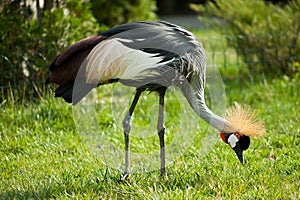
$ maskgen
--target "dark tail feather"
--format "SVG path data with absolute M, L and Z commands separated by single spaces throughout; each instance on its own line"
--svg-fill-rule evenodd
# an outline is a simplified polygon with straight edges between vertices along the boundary
M 55 97 L 62 97 L 66 102 L 71 103 L 72 103 L 72 97 L 73 87 L 74 83 L 71 83 L 65 86 L 62 86 L 58 87 L 55 91 Z
M 87 93 L 97 86 L 98 85 L 92 84 L 87 84 L 81 85 L 81 88 L 76 87 L 76 88 L 75 92 L 73 89 L 74 87 L 74 83 L 70 83 L 69 85 L 63 86 L 58 87 L 55 91 L 55 97 L 62 97 L 66 102 L 71 103 L 74 105 L 76 105 L 81 99 L 85 97 Z

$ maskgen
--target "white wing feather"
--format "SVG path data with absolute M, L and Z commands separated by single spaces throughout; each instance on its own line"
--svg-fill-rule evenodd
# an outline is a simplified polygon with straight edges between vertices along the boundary
M 163 58 L 154 54 L 144 52 L 140 50 L 130 48 L 121 43 L 117 38 L 116 38 L 103 41 L 94 47 L 87 57 L 85 61 L 83 62 L 81 67 L 85 67 L 86 71 L 86 75 L 87 83 L 103 83 L 109 80 L 118 78 L 123 79 L 133 79 L 139 75 L 142 71 L 153 68 L 162 65 L 172 61 L 161 62 Z

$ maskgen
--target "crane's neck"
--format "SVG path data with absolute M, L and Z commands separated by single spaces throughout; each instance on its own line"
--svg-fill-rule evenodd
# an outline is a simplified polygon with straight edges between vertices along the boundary
M 232 129 L 230 125 L 227 120 L 222 117 L 217 115 L 210 110 L 207 106 L 205 102 L 204 95 L 204 86 L 200 89 L 195 91 L 188 83 L 186 86 L 182 88 L 183 93 L 186 98 L 193 109 L 199 116 L 213 127 L 224 133 L 228 133 L 232 131 Z
M 222 117 L 217 115 L 210 110 L 205 103 L 204 99 L 203 101 L 197 101 L 192 104 L 192 107 L 195 112 L 203 119 L 213 127 L 217 129 L 221 132 L 227 133 L 231 132 L 231 127 L 227 120 Z

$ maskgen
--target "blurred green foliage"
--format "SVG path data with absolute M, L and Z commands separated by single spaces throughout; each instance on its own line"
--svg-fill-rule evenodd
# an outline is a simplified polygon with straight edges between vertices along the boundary
M 114 1 L 92 0 L 94 1 L 80 0 L 49 0 L 41 2 L 36 0 L 28 1 L 22 1 L 4 1 L 0 3 L 0 39 L 1 43 L 0 50 L 0 89 L 5 90 L 10 87 L 22 89 L 27 94 L 31 95 L 33 91 L 39 90 L 37 86 L 44 82 L 48 73 L 48 66 L 57 54 L 73 43 L 81 39 L 98 33 L 114 25 L 134 20 L 139 20 L 154 19 L 155 1 L 151 0 L 146 1 L 142 0 Z M 94 13 L 97 18 L 94 17 Z
M 91 0 L 93 13 L 99 24 L 109 27 L 116 26 L 114 25 L 125 23 L 131 21 L 138 21 L 143 20 L 156 19 L 156 13 L 155 15 L 156 7 L 156 0 L 116 0 L 112 1 L 102 0 Z
M 224 34 L 228 35 L 227 39 L 227 43 L 236 50 L 243 59 L 252 74 L 259 73 L 263 73 L 268 76 L 272 77 L 284 74 L 291 76 L 295 76 L 295 71 L 293 67 L 300 59 L 300 40 L 299 36 L 300 32 L 300 0 L 289 1 L 285 6 L 276 5 L 262 1 L 232 0 L 217 0 L 213 2 L 209 2 L 205 5 L 200 5 L 192 4 L 191 8 L 202 14 L 202 19 L 209 17 L 207 21 L 212 22 L 212 17 L 221 27 Z
M 72 43 L 87 36 L 92 35 L 97 33 L 99 29 L 97 22 L 90 10 L 90 3 L 73 0 L 59 1 L 59 5 L 44 6 L 36 4 L 26 4 L 26 1 L 11 1 L 4 2 L 1 8 L 0 19 L 0 37 L 1 41 L 0 54 L 1 58 L 0 63 L 0 69 L 1 73 L 0 86 L 6 86 L 10 84 L 14 87 L 18 85 L 28 85 L 35 83 L 44 82 L 46 75 L 48 72 L 47 68 L 51 61 L 59 51 L 65 48 Z

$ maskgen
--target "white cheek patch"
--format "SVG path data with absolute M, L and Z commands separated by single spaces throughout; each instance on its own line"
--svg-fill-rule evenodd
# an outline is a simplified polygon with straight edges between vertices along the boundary
M 233 134 L 231 134 L 228 139 L 228 143 L 233 149 L 235 147 L 237 142 L 239 141 L 237 137 Z

